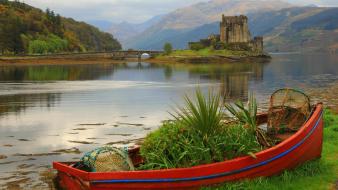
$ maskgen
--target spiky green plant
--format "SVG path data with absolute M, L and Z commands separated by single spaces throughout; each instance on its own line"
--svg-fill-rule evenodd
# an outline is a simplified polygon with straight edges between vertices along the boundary
M 265 134 L 257 125 L 257 102 L 255 97 L 253 93 L 249 93 L 249 100 L 247 104 L 247 108 L 245 107 L 243 102 L 239 101 L 235 102 L 234 105 L 230 104 L 225 104 L 225 108 L 241 123 L 248 126 L 251 130 L 252 132 L 256 133 L 257 140 L 261 143 L 260 144 L 266 147 L 270 147 L 272 143 L 269 143 L 267 138 Z
M 220 102 L 220 95 L 214 95 L 209 91 L 208 97 L 204 96 L 200 89 L 196 89 L 196 102 L 187 96 L 185 96 L 185 100 L 186 104 L 185 107 L 180 107 L 176 110 L 176 114 L 170 114 L 177 120 L 182 122 L 184 126 L 190 127 L 196 131 L 202 136 L 205 141 L 212 135 L 217 132 L 217 131 L 222 125 L 223 111 Z
M 240 123 L 249 125 L 253 130 L 256 130 L 257 126 L 256 120 L 257 110 L 257 102 L 254 95 L 251 93 L 250 92 L 249 99 L 249 100 L 247 104 L 247 108 L 245 107 L 243 102 L 239 101 L 236 101 L 233 105 L 229 103 L 230 104 L 225 104 L 225 108 L 237 119 Z

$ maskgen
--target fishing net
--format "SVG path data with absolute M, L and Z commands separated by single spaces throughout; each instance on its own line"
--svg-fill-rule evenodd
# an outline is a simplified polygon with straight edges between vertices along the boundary
M 304 93 L 297 90 L 291 89 L 281 89 L 273 93 L 270 100 L 270 106 L 268 114 L 268 125 L 267 123 L 268 134 L 272 135 L 280 133 L 289 132 L 294 132 L 298 130 L 306 121 L 310 115 L 311 111 L 310 98 Z
M 81 160 L 85 166 L 89 168 L 92 172 L 102 172 L 123 171 L 129 171 L 134 170 L 134 168 L 133 164 L 128 155 L 128 150 L 126 149 L 122 149 L 111 147 L 101 147 L 87 153 L 83 156 Z

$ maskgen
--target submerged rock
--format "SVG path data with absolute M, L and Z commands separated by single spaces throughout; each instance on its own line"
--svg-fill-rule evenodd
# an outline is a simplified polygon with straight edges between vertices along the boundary
M 105 123 L 90 123 L 86 124 L 77 124 L 80 126 L 102 126 L 107 124 Z
M 144 126 L 144 124 L 140 124 L 126 123 L 118 122 L 118 124 L 123 125 L 137 126 Z
M 5 165 L 15 163 L 19 161 L 9 161 L 7 162 L 0 162 L 0 165 Z
M 80 134 L 77 132 L 73 133 L 67 133 L 73 135 Z
M 34 157 L 45 156 L 60 155 L 61 153 L 54 152 L 52 153 L 44 153 L 30 154 L 23 154 L 19 153 L 12 155 L 15 156 L 30 157 Z
M 76 128 L 72 130 L 76 130 L 81 131 L 91 129 L 89 128 Z
M 0 155 L 0 161 L 2 159 L 6 159 L 8 157 L 4 155 Z
M 24 169 L 29 168 L 34 166 L 34 164 L 21 164 L 16 167 L 19 169 Z
M 58 153 L 71 154 L 81 154 L 82 153 L 78 148 L 74 147 L 73 148 L 67 149 L 62 149 L 53 151 L 54 153 Z
M 18 141 L 20 141 L 27 142 L 32 140 L 26 139 L 18 139 Z
M 21 179 L 20 179 L 6 183 L 5 187 L 8 189 L 14 189 L 12 190 L 18 189 L 22 189 L 21 187 L 25 184 L 26 184 L 30 181 L 32 180 L 29 178 L 23 178 Z
M 108 136 L 132 136 L 132 134 L 121 134 L 115 133 L 117 134 L 105 134 Z
M 84 144 L 96 144 L 94 142 L 82 141 L 73 141 L 69 140 L 71 141 L 67 141 L 71 143 Z

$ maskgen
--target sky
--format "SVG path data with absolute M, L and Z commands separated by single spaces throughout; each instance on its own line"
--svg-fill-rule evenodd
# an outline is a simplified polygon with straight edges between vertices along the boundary
M 63 16 L 70 17 L 82 21 L 89 21 L 102 20 L 117 23 L 125 21 L 133 23 L 141 23 L 155 16 L 167 13 L 176 9 L 200 2 L 205 2 L 210 0 L 20 0 L 31 5 L 44 10 L 48 7 Z M 292 3 L 298 3 L 302 5 L 314 4 L 320 6 L 338 6 L 338 0 L 286 0 Z
M 24 2 L 44 10 L 48 7 L 63 16 L 71 17 L 77 20 L 85 21 L 96 20 L 104 20 L 113 22 L 118 23 L 124 21 L 128 21 L 132 23 L 139 23 L 147 20 L 155 16 L 167 13 L 181 7 L 188 6 L 195 3 L 200 2 L 207 1 L 209 0 L 24 0 Z

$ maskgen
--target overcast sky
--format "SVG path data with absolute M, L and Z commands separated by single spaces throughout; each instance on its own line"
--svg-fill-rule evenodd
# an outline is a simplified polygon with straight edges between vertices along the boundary
M 36 7 L 43 9 L 49 8 L 64 16 L 74 18 L 78 20 L 88 21 L 89 20 L 105 20 L 115 22 L 129 21 L 134 23 L 138 23 L 144 21 L 153 17 L 154 16 L 167 13 L 181 7 L 187 6 L 199 2 L 209 0 L 24 0 L 24 2 Z
M 22 0 L 31 5 L 45 10 L 47 7 L 62 15 L 62 16 L 71 17 L 77 20 L 85 21 L 96 20 L 103 20 L 118 23 L 118 22 L 127 21 L 134 23 L 139 23 L 151 18 L 154 16 L 167 13 L 181 7 L 187 6 L 198 2 L 209 1 L 207 0 Z M 287 0 L 290 2 L 299 2 L 305 4 L 316 4 L 322 6 L 338 6 L 338 0 Z

